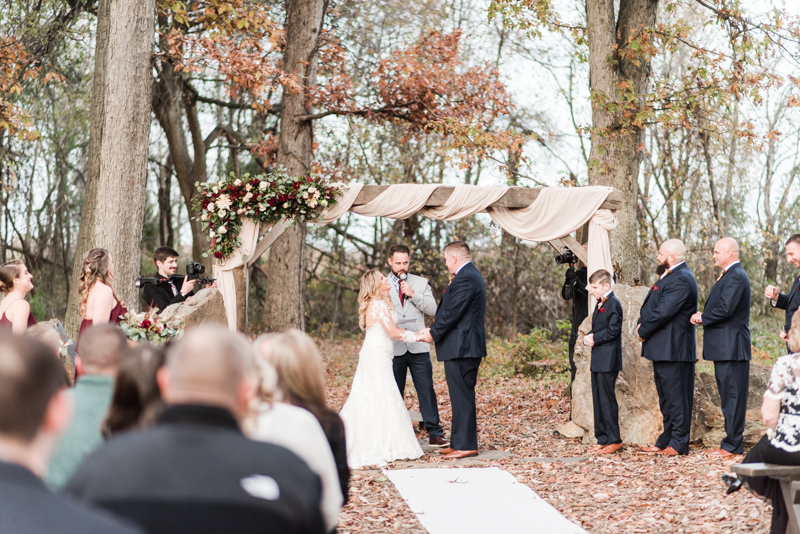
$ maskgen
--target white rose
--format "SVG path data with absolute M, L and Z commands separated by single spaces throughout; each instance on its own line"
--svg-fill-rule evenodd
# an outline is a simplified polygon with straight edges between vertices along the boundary
M 308 200 L 309 196 L 308 192 L 304 192 L 303 194 L 303 198 Z
M 223 209 L 218 212 L 218 216 L 221 218 L 225 218 L 227 214 L 226 210 Z
M 204 212 L 201 216 L 201 220 L 207 220 L 207 214 Z
M 268 183 L 264 181 L 262 181 L 259 186 L 261 190 L 266 190 L 268 186 Z
M 308 191 L 311 193 L 313 193 L 317 191 L 317 190 L 313 185 L 309 187 Z
M 209 212 L 211 212 L 215 211 L 216 207 L 214 203 L 210 203 L 207 208 Z
M 327 200 L 324 199 L 320 202 L 323 207 L 326 207 L 328 204 Z
M 249 192 L 250 191 L 252 190 L 252 187 L 250 183 L 248 183 L 247 185 L 246 183 L 245 190 Z
M 265 211 L 266 207 L 265 209 L 265 206 L 261 205 L 260 207 L 260 211 L 263 211 L 261 212 Z
M 245 210 L 243 209 L 245 208 L 241 208 L 237 210 L 237 214 L 243 214 Z
M 244 196 L 243 200 L 244 202 L 248 202 L 252 199 L 253 195 L 252 193 L 248 193 Z
M 238 185 L 239 187 L 242 183 L 240 179 L 236 179 L 234 183 L 234 185 L 238 187 Z
M 219 190 L 217 186 L 214 186 L 212 189 L 213 193 L 216 194 L 220 191 Z
M 285 209 L 289 208 L 289 204 L 290 203 L 286 202 L 283 204 L 283 208 Z
M 224 226 L 223 226 L 218 229 L 218 233 L 221 235 L 227 233 L 227 228 Z
M 216 234 L 215 233 L 213 229 L 211 229 L 209 234 L 211 238 L 215 237 Z
M 317 202 L 313 200 L 311 200 L 307 205 L 311 208 L 313 209 L 314 208 L 317 206 Z

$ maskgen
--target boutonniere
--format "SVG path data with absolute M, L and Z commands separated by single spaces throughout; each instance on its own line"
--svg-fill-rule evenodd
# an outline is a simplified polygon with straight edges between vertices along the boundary
M 603 313 L 607 312 L 605 311 L 607 310 L 603 307 L 602 307 L 598 309 L 598 312 Z
M 653 292 L 654 291 L 659 289 L 657 285 L 653 285 L 652 288 Z

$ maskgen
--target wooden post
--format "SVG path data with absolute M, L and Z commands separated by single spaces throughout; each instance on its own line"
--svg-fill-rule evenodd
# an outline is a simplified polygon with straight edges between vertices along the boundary
M 246 265 L 241 266 L 233 269 L 234 281 L 236 296 L 237 320 L 237 331 L 246 335 L 248 332 L 247 312 L 248 308 L 248 273 Z

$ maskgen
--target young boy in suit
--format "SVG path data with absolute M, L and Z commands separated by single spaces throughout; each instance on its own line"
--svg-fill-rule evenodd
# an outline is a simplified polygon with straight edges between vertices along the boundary
M 584 345 L 592 348 L 591 359 L 591 379 L 594 414 L 594 430 L 598 443 L 588 451 L 600 454 L 612 454 L 622 448 L 618 419 L 618 406 L 615 393 L 615 384 L 622 365 L 621 333 L 623 314 L 621 304 L 611 290 L 612 277 L 608 271 L 598 270 L 589 277 L 590 294 L 598 301 L 592 316 L 592 329 L 584 338 Z

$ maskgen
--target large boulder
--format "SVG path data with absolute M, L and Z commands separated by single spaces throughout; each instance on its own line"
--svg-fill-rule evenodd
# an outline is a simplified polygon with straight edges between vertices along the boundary
M 204 323 L 213 322 L 227 325 L 227 318 L 221 293 L 215 288 L 206 288 L 187 298 L 184 302 L 171 305 L 166 308 L 161 312 L 160 317 L 165 320 L 176 320 L 183 321 L 186 329 Z
M 650 288 L 616 285 L 613 291 L 622 304 L 624 314 L 622 335 L 623 367 L 616 385 L 616 394 L 619 406 L 619 419 L 621 436 L 624 443 L 634 445 L 652 445 L 663 430 L 662 420 L 653 375 L 652 363 L 641 357 L 641 343 L 637 340 L 635 331 L 641 306 Z M 691 440 L 701 439 L 706 446 L 717 447 L 724 436 L 724 420 L 720 405 L 720 399 L 714 374 L 699 372 L 695 378 L 694 403 Z M 595 441 L 593 429 L 593 409 L 590 372 L 591 349 L 583 345 L 583 337 L 591 328 L 591 315 L 580 325 L 575 349 L 576 377 L 572 390 L 572 421 L 586 431 L 583 438 L 588 444 Z M 761 423 L 760 409 L 763 395 L 769 380 L 770 368 L 751 364 L 745 442 L 747 446 L 754 444 L 763 435 L 764 427 Z

